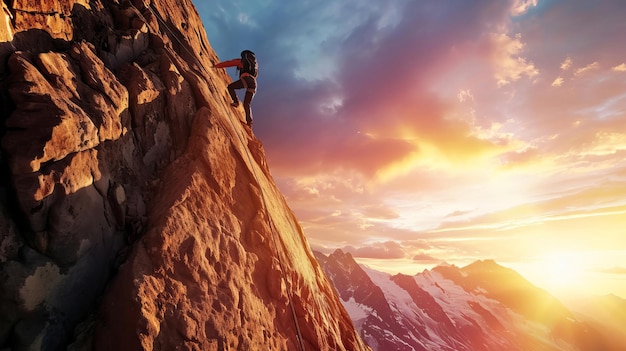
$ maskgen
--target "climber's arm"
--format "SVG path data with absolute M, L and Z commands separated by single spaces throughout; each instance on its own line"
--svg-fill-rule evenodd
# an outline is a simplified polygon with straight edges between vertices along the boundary
M 233 59 L 231 60 L 230 60 L 218 63 L 214 65 L 213 64 L 213 68 L 222 68 L 238 66 L 236 67 L 242 67 L 242 64 L 241 59 Z

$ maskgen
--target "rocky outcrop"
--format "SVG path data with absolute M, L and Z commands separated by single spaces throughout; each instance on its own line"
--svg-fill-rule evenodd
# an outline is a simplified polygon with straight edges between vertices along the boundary
M 367 350 L 311 252 L 300 227 L 271 178 L 261 144 L 242 122 L 242 111 L 234 110 L 226 103 L 226 85 L 230 80 L 223 70 L 206 69 L 217 61 L 204 33 L 198 14 L 190 1 L 43 1 L 3 1 L 0 25 L 0 96 L 2 101 L 0 231 L 0 346 L 18 350 L 94 349 L 155 350 L 183 349 L 194 350 L 254 349 Z

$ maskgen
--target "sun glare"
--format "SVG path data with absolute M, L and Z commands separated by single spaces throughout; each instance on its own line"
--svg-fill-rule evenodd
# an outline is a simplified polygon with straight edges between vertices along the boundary
M 541 260 L 542 271 L 541 273 L 546 284 L 549 285 L 549 289 L 560 290 L 567 290 L 572 289 L 577 290 L 585 285 L 584 274 L 585 268 L 581 259 L 581 255 L 577 255 L 576 253 L 564 253 L 551 253 L 544 256 Z

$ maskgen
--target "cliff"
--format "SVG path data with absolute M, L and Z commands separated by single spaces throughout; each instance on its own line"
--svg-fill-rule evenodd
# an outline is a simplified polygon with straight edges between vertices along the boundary
M 223 70 L 209 69 L 218 59 L 210 46 L 196 10 L 190 0 L 149 2 L 105 0 L 29 1 L 3 1 L 0 17 L 0 94 L 2 105 L 0 211 L 0 346 L 17 350 L 154 350 L 366 350 L 334 290 L 313 255 L 297 221 L 272 179 L 261 144 L 243 121 L 243 110 L 229 107 L 225 88 L 230 79 Z

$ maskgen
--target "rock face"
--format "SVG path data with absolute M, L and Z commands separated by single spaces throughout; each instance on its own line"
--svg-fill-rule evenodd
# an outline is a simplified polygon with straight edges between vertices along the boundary
M 607 333 L 583 320 L 577 320 L 573 313 L 546 292 L 534 286 L 514 271 L 501 266 L 490 260 L 476 262 L 463 268 L 452 266 L 439 266 L 412 276 L 398 274 L 393 276 L 357 264 L 350 254 L 338 250 L 327 256 L 316 251 L 316 257 L 335 285 L 342 301 L 362 336 L 374 350 L 474 351 L 527 350 L 608 350 L 623 350 L 623 343 Z
M 3 1 L 0 17 L 0 97 L 2 102 L 0 224 L 0 347 L 20 350 L 102 350 L 368 350 L 314 257 L 296 220 L 271 178 L 261 143 L 242 122 L 244 113 L 227 105 L 226 87 L 230 79 L 222 70 L 207 69 L 217 61 L 191 0 L 137 1 Z

